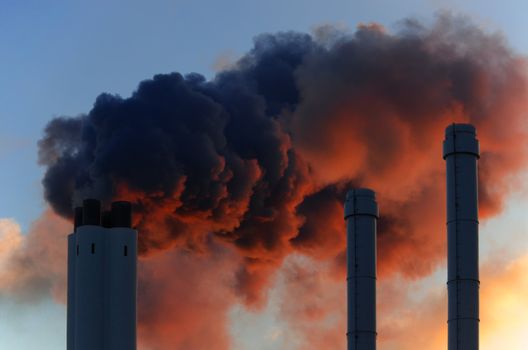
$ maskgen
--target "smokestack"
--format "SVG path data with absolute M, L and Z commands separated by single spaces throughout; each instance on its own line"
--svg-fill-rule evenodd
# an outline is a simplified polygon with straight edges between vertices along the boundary
M 345 204 L 345 219 L 347 223 L 347 289 L 348 311 L 348 327 L 347 332 L 348 350 L 376 350 L 376 344 L 376 225 L 379 214 L 374 191 L 367 189 L 355 189 L 347 193 Z
M 130 228 L 131 217 L 130 204 L 125 202 L 112 203 L 112 211 L 105 212 L 101 221 L 101 206 L 98 200 L 90 199 L 83 202 L 83 207 L 75 210 L 74 232 L 68 236 L 68 279 L 67 350 L 119 349 L 128 350 L 136 350 L 136 300 L 137 278 L 137 232 Z
M 453 124 L 446 128 L 445 139 L 443 146 L 443 157 L 446 161 L 447 171 L 447 219 L 448 255 L 448 350 L 477 350 L 479 346 L 479 277 L 478 254 L 478 206 L 477 161 L 479 157 L 479 146 L 476 136 L 475 128 L 468 124 Z
M 112 223 L 112 227 L 121 227 L 130 228 L 132 224 L 131 209 L 131 203 L 126 201 L 117 201 L 112 203 L 111 210 Z
M 95 199 L 85 199 L 83 202 L 83 211 L 82 213 L 83 225 L 94 225 L 98 226 L 101 222 L 101 204 L 99 200 Z

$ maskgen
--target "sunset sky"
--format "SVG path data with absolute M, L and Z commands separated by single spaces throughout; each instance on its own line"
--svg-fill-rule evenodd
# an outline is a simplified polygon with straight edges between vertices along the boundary
M 528 349 L 528 216 L 528 66 L 527 5 L 524 1 L 430 0 L 225 1 L 131 0 L 78 2 L 5 0 L 0 3 L 0 250 L 0 349 L 65 349 L 66 328 L 65 266 L 68 204 L 88 192 L 143 203 L 135 222 L 146 235 L 141 244 L 138 349 L 301 350 L 345 348 L 345 284 L 342 261 L 345 235 L 340 195 L 351 184 L 371 187 L 379 193 L 381 215 L 388 219 L 380 226 L 378 297 L 378 349 L 385 350 L 447 348 L 447 310 L 442 143 L 443 128 L 452 122 L 475 122 L 482 152 L 480 249 L 481 275 L 481 350 Z M 99 147 L 104 151 L 94 164 L 87 165 L 80 152 L 91 145 L 74 137 L 82 118 L 89 118 L 100 136 L 123 128 L 134 135 L 121 141 L 134 155 L 121 163 L 111 156 L 125 152 L 108 140 Z M 58 166 L 60 159 L 78 164 L 94 186 L 69 189 L 70 168 Z M 266 59 L 281 54 L 304 58 L 290 67 L 267 71 Z M 245 79 L 270 79 L 273 86 L 259 97 Z M 177 161 L 143 161 L 143 151 L 162 155 L 177 150 Z M 164 75 L 137 87 L 141 81 L 172 72 L 201 74 L 205 78 Z M 174 129 L 179 140 L 156 144 Z M 155 99 L 164 93 L 177 102 L 169 106 Z M 144 122 L 144 109 L 155 114 L 152 125 Z M 295 80 L 295 98 L 288 95 L 289 78 Z M 311 35 L 261 36 L 292 31 Z M 183 119 L 180 123 L 165 122 L 167 115 Z M 131 119 L 130 125 L 120 124 L 122 113 Z M 186 131 L 200 129 L 186 142 Z M 354 44 L 339 50 L 339 40 Z M 410 60 L 403 66 L 397 60 L 402 57 Z M 102 93 L 122 96 L 97 98 Z M 265 197 L 256 209 L 250 205 Z

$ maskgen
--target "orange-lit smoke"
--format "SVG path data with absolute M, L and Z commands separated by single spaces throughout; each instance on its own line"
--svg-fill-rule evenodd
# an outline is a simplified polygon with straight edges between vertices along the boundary
M 346 344 L 345 332 L 346 328 L 346 295 L 345 284 L 342 278 L 336 278 L 329 264 L 303 258 L 295 257 L 287 260 L 286 265 L 281 269 L 279 281 L 275 287 L 279 292 L 278 308 L 287 327 L 281 330 L 280 337 L 277 342 L 288 349 L 314 350 L 328 347 L 334 349 L 344 348 Z M 378 348 L 383 349 L 400 350 L 419 349 L 441 350 L 446 348 L 447 340 L 447 297 L 444 276 L 411 282 L 399 275 L 381 280 L 378 284 Z M 480 298 L 481 314 L 480 348 L 486 350 L 524 350 L 528 344 L 528 338 L 525 331 L 528 326 L 528 302 L 526 298 L 528 291 L 528 255 L 525 254 L 512 260 L 493 258 L 485 262 L 481 272 L 481 291 Z
M 230 308 L 236 301 L 236 297 L 231 286 L 235 280 L 235 274 L 238 264 L 238 256 L 219 246 L 215 246 L 205 255 L 198 255 L 180 251 L 169 251 L 141 261 L 139 266 L 138 315 L 139 320 L 138 333 L 140 347 L 145 350 L 172 349 L 210 349 L 227 350 L 232 349 L 232 341 L 228 335 L 229 325 L 225 318 Z
M 526 332 L 528 325 L 528 301 L 526 297 L 528 290 L 528 253 L 502 266 L 496 263 L 485 266 L 481 280 L 481 334 L 482 350 L 489 350 L 508 349 L 517 350 L 527 349 L 528 339 Z
M 56 301 L 66 303 L 66 266 L 67 246 L 66 235 L 71 230 L 70 223 L 48 209 L 43 215 L 32 224 L 28 234 L 23 236 L 18 225 L 14 221 L 6 219 L 0 219 L 0 295 L 11 297 L 18 301 L 35 301 L 47 296 L 52 296 Z
M 528 254 L 512 260 L 494 258 L 486 262 L 481 270 L 480 317 L 480 348 L 484 350 L 499 350 L 503 349 L 522 350 L 528 346 L 528 338 L 525 331 L 528 326 L 526 315 L 528 311 L 528 302 L 525 297 L 528 292 L 528 279 L 526 275 L 528 268 Z M 411 295 L 407 285 L 401 283 L 395 284 L 392 291 L 388 289 L 386 284 L 382 283 L 380 289 L 382 293 L 381 299 L 387 301 L 392 299 L 391 292 L 396 291 L 396 296 L 400 294 L 406 296 L 402 298 L 395 297 L 398 302 L 380 311 L 382 323 L 379 330 L 380 334 L 380 347 L 389 349 L 402 350 L 412 348 L 425 348 L 433 350 L 441 350 L 446 348 L 447 340 L 447 297 L 443 283 L 438 285 L 430 284 L 429 289 L 418 301 L 413 301 L 407 296 Z
M 207 253 L 201 254 L 182 251 L 168 251 L 150 258 L 140 259 L 138 269 L 139 288 L 138 293 L 138 332 L 140 348 L 146 350 L 173 349 L 208 349 L 229 350 L 231 346 L 226 319 L 226 314 L 237 299 L 232 286 L 236 282 L 235 275 L 240 266 L 240 257 L 231 250 L 209 241 Z M 27 235 L 22 234 L 20 226 L 13 219 L 0 219 L 0 296 L 24 303 L 37 302 L 49 297 L 62 304 L 66 304 L 67 235 L 72 229 L 71 223 L 47 209 L 31 226 Z
M 377 192 L 381 215 L 379 226 L 379 273 L 382 279 L 401 278 L 412 281 L 428 275 L 445 259 L 445 183 L 441 146 L 444 128 L 452 122 L 469 122 L 475 124 L 481 145 L 480 176 L 480 206 L 482 219 L 497 214 L 515 184 L 515 175 L 526 167 L 528 157 L 526 116 L 528 96 L 525 60 L 510 49 L 501 36 L 484 32 L 464 17 L 442 16 L 430 27 L 408 19 L 396 33 L 390 33 L 375 25 L 362 25 L 354 34 L 325 30 L 325 34 L 282 33 L 258 36 L 252 49 L 237 64 L 209 81 L 199 75 L 163 74 L 146 81 L 128 98 L 104 94 L 98 97 L 91 112 L 76 118 L 56 118 L 48 125 L 40 145 L 40 163 L 47 167 L 43 182 L 47 201 L 60 216 L 70 217 L 73 205 L 85 196 L 95 196 L 107 201 L 117 198 L 132 201 L 140 234 L 141 264 L 140 335 L 144 345 L 165 350 L 172 343 L 183 349 L 206 346 L 202 334 L 209 332 L 220 348 L 230 348 L 225 329 L 228 306 L 238 302 L 256 310 L 264 305 L 273 277 L 289 255 L 302 254 L 328 267 L 335 278 L 343 278 L 345 246 L 342 203 L 346 190 L 353 186 L 371 187 Z M 325 329 L 325 306 L 300 312 Z M 293 291 L 305 282 L 322 283 L 328 279 L 299 273 L 290 286 Z M 310 337 L 313 327 L 301 322 L 296 328 Z M 195 311 L 201 307 L 213 310 L 209 314 Z

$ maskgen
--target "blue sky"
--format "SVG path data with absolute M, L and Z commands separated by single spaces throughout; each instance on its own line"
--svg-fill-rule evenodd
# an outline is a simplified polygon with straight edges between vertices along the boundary
M 309 31 L 319 24 L 333 23 L 353 28 L 361 22 L 379 22 L 390 28 L 403 18 L 413 16 L 429 21 L 439 9 L 470 14 L 481 26 L 494 30 L 502 30 L 512 46 L 522 53 L 528 52 L 527 21 L 528 2 L 520 1 L 487 2 L 474 0 L 421 1 L 417 0 L 384 1 L 378 0 L 272 0 L 264 1 L 230 0 L 222 1 L 200 0 L 117 1 L 1 0 L 0 5 L 0 179 L 0 218 L 14 218 L 24 232 L 45 208 L 40 182 L 43 170 L 37 164 L 37 142 L 46 123 L 55 116 L 66 115 L 72 116 L 89 110 L 96 96 L 102 92 L 116 93 L 125 96 L 129 95 L 139 81 L 158 73 L 177 71 L 184 73 L 198 72 L 210 77 L 214 74 L 215 61 L 225 56 L 235 58 L 251 47 L 253 37 L 260 33 L 287 30 Z M 39 348 L 44 350 L 63 348 L 65 329 L 64 307 L 49 300 L 31 308 L 20 306 L 9 300 L 1 300 L 0 305 L 0 348 L 19 349 Z M 516 209 L 507 215 L 515 217 Z

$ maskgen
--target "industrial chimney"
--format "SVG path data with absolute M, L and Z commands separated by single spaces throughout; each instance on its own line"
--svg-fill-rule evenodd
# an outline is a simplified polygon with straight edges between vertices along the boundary
M 67 350 L 136 350 L 136 295 L 137 279 L 136 275 L 137 255 L 137 232 L 131 228 L 131 205 L 127 202 L 113 202 L 110 211 L 101 215 L 100 201 L 92 199 L 88 199 L 83 201 L 83 207 L 75 208 L 75 217 L 74 232 L 68 236 L 68 295 L 67 326 Z
M 347 278 L 348 324 L 347 334 L 348 350 L 376 350 L 376 226 L 378 215 L 378 208 L 375 198 L 375 193 L 369 189 L 354 189 L 347 193 L 345 204 L 344 217 L 347 223 Z
M 479 346 L 479 277 L 478 254 L 478 207 L 477 162 L 479 155 L 479 146 L 476 136 L 475 128 L 468 124 L 454 124 L 446 128 L 445 139 L 443 146 L 443 157 L 446 161 L 447 171 L 447 216 L 448 264 L 448 350 L 477 350 Z

